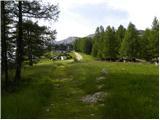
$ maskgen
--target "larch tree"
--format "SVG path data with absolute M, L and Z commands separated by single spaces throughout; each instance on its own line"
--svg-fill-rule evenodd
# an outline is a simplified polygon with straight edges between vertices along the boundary
M 134 24 L 130 23 L 129 24 L 127 30 L 125 34 L 124 39 L 122 42 L 121 48 L 120 51 L 122 57 L 126 57 L 130 59 L 134 59 L 138 57 L 140 52 L 139 53 L 140 49 L 139 51 L 140 46 L 138 37 L 138 33 L 136 28 Z
M 22 29 L 22 1 L 19 1 L 18 4 L 18 12 L 19 10 L 18 19 L 19 17 L 18 24 L 18 35 L 16 43 L 17 44 L 16 49 L 16 69 L 15 80 L 16 84 L 19 82 L 17 81 L 21 79 L 21 68 L 22 64 L 23 50 L 23 42 L 22 38 L 23 34 Z
M 23 35 L 24 43 L 24 55 L 28 56 L 29 64 L 31 67 L 33 64 L 33 59 L 34 55 L 36 57 L 40 57 L 43 53 L 44 49 L 43 51 L 43 47 L 45 44 L 44 38 L 45 39 L 43 36 L 46 34 L 47 30 L 46 32 L 47 28 L 44 26 L 40 26 L 36 23 L 38 22 L 34 23 L 31 21 L 25 21 L 23 24 L 23 31 L 24 37 Z
M 143 34 L 140 40 L 141 44 L 140 42 L 141 47 L 140 45 L 141 51 L 140 49 L 141 55 L 140 54 L 141 58 L 146 59 L 144 60 L 150 61 L 153 57 L 154 53 L 153 55 L 153 48 L 152 39 L 151 41 L 152 37 L 151 33 L 152 35 L 152 33 L 150 29 L 146 29 Z
M 115 36 L 117 41 L 117 45 L 118 57 L 120 54 L 120 50 L 121 44 L 124 38 L 126 30 L 123 26 L 124 25 L 120 25 L 117 30 Z
M 98 39 L 98 43 L 97 48 L 98 46 L 97 50 L 98 48 L 97 57 L 101 59 L 103 58 L 103 48 L 105 47 L 104 44 L 104 39 L 105 31 L 103 26 L 101 25 L 99 28 L 99 33 L 100 31 L 99 35 L 100 34 Z
M 1 61 L 2 59 L 2 73 L 4 70 L 5 78 L 5 83 L 7 87 L 8 81 L 8 70 L 7 55 L 7 48 L 6 33 L 6 15 L 5 6 L 5 2 L 3 1 L 1 1 L 1 34 L 2 32 L 1 37 L 1 41 L 2 39 L 1 43 L 2 47 L 1 46 L 2 50 L 2 54 L 1 59 L 2 57 Z
M 22 25 L 23 25 L 22 22 L 22 15 L 24 19 L 27 18 L 43 19 L 47 20 L 45 19 L 56 21 L 58 17 L 59 11 L 57 5 L 43 5 L 39 2 L 34 0 L 32 1 L 19 1 L 18 4 L 18 10 L 15 10 L 15 14 L 17 15 L 19 19 L 18 24 L 18 32 L 19 30 L 17 40 L 16 44 L 17 43 L 16 60 L 16 71 L 15 80 L 16 82 L 20 80 L 21 78 L 21 65 L 23 61 L 23 40 L 22 36 L 23 38 Z
M 159 57 L 159 22 L 157 18 L 155 17 L 152 23 L 152 30 L 151 28 L 152 34 L 152 38 L 151 38 L 153 46 L 153 54 L 154 56 L 152 57 L 157 58 Z
M 95 35 L 93 39 L 93 44 L 92 51 L 92 55 L 95 57 L 97 57 L 98 51 L 98 47 L 100 35 L 100 28 L 98 26 L 96 29 Z
M 106 29 L 105 37 L 105 41 L 104 42 L 105 46 L 103 52 L 103 56 L 106 60 L 107 59 L 113 60 L 111 59 L 116 59 L 117 55 L 117 51 L 118 52 L 116 48 L 117 44 L 117 42 L 115 36 L 115 30 L 112 26 L 112 29 L 109 25 Z

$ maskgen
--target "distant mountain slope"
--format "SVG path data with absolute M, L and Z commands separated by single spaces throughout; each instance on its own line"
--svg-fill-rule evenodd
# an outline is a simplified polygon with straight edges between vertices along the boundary
M 56 40 L 56 44 L 70 44 L 74 42 L 78 37 L 69 37 L 63 40 L 57 41 Z
M 77 38 L 81 38 L 79 37 L 69 37 L 63 40 L 58 41 L 54 41 L 55 44 L 72 44 Z M 93 38 L 94 36 L 94 34 L 91 34 L 85 37 L 89 37 Z
M 87 36 L 85 37 L 88 37 L 93 38 L 95 35 L 96 34 L 91 34 Z

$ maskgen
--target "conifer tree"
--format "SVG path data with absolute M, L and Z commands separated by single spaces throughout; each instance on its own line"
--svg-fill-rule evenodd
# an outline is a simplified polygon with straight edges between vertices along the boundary
M 138 33 L 134 24 L 130 23 L 129 24 L 127 30 L 125 34 L 124 39 L 122 43 L 120 52 L 122 57 L 126 57 L 130 59 L 133 59 L 138 57 L 140 53 L 139 51 L 140 45 L 138 39 Z

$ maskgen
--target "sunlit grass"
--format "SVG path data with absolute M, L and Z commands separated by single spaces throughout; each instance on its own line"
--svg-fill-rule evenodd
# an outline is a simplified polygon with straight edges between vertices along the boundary
M 6 93 L 2 94 L 2 118 L 158 118 L 159 109 L 158 92 L 159 84 L 158 77 L 158 67 L 153 64 L 129 63 L 107 62 L 95 61 L 92 57 L 88 55 L 82 54 L 83 58 L 83 62 L 74 62 L 73 60 L 57 61 L 53 61 L 45 59 L 41 60 L 38 64 L 32 67 L 23 67 L 23 82 L 21 83 L 26 83 L 26 85 L 19 88 L 19 90 L 11 93 Z M 100 91 L 108 93 L 103 102 L 99 102 L 95 104 L 87 104 L 82 102 L 81 100 L 83 96 L 93 94 Z M 105 79 L 101 81 L 97 81 L 97 78 L 102 76 L 101 72 L 104 68 L 108 73 L 104 75 Z M 103 85 L 104 87 L 98 88 L 99 85 Z

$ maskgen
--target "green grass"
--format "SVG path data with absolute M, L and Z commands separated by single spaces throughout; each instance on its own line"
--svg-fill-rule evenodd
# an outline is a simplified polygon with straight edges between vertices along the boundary
M 2 118 L 36 118 L 39 113 L 41 107 L 45 105 L 46 105 L 47 102 L 49 97 L 50 97 L 51 92 L 54 88 L 51 82 L 50 77 L 44 75 L 45 73 L 49 73 L 52 69 L 57 68 L 54 66 L 50 67 L 46 65 L 38 65 L 40 66 L 28 67 L 23 68 L 23 81 L 21 81 L 19 89 L 13 92 L 8 92 L 10 93 L 4 92 L 2 94 L 2 99 L 1 97 L 2 105 Z
M 44 57 L 49 59 L 51 57 L 59 55 L 60 53 L 52 51 L 53 52 L 46 52 L 44 55 Z
M 92 56 L 87 54 L 81 53 L 80 53 L 83 57 L 82 61 L 86 62 L 90 62 L 96 59 Z
M 83 61 L 77 63 L 72 60 L 60 61 L 56 61 L 54 62 L 46 59 L 42 60 L 36 65 L 32 67 L 23 67 L 23 82 L 21 82 L 22 86 L 17 91 L 10 93 L 2 93 L 2 118 L 159 118 L 159 100 L 158 71 L 158 67 L 153 64 L 129 63 L 107 62 L 95 61 L 92 57 L 88 55 L 83 54 Z M 93 94 L 98 91 L 102 91 L 108 93 L 103 102 L 99 102 L 95 104 L 87 104 L 82 102 L 81 98 L 86 95 Z M 98 77 L 102 76 L 101 72 L 103 68 L 109 73 L 103 76 L 106 78 L 102 81 L 97 81 Z M 98 86 L 100 85 L 104 85 L 99 90 Z

